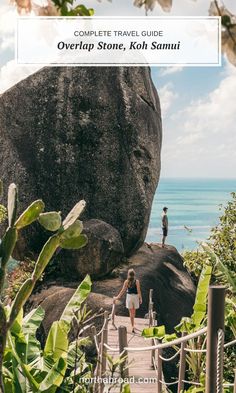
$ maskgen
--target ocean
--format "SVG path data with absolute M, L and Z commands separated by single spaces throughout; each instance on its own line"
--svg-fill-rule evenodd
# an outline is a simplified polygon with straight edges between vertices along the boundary
M 160 242 L 162 237 L 161 224 L 161 214 L 164 206 L 168 206 L 169 232 L 166 244 L 174 245 L 180 253 L 184 250 L 192 250 L 197 248 L 198 242 L 206 240 L 209 236 L 211 227 L 215 226 L 219 221 L 219 217 L 221 213 L 219 210 L 219 204 L 225 205 L 231 197 L 230 193 L 236 190 L 236 179 L 198 179 L 176 178 L 164 178 L 160 180 L 154 199 L 146 241 L 149 242 Z

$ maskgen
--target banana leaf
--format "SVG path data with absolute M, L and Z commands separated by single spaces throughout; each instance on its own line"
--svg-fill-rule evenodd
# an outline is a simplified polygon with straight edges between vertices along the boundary
M 148 338 L 155 337 L 159 339 L 162 339 L 165 335 L 165 327 L 166 326 L 162 325 L 157 327 L 152 327 L 143 329 L 142 334 L 143 337 Z
M 214 264 L 215 264 L 225 277 L 227 281 L 227 282 L 231 288 L 233 293 L 236 293 L 236 278 L 235 276 L 220 259 L 213 251 L 210 246 L 206 244 L 201 244 L 202 248 L 207 252 L 211 259 Z
M 50 365 L 50 361 L 57 362 L 60 358 L 62 356 L 66 354 L 68 350 L 69 343 L 68 338 L 68 327 L 65 321 L 61 320 L 53 323 L 48 334 L 48 335 L 44 349 L 43 356 L 48 360 Z M 46 362 L 45 364 L 47 369 L 48 367 L 48 363 Z
M 207 303 L 208 290 L 210 282 L 212 270 L 211 266 L 206 265 L 202 270 L 199 280 L 196 294 L 195 301 L 193 308 L 193 313 L 191 317 L 193 323 L 195 327 L 195 330 L 200 328 L 202 322 L 206 315 Z
M 66 355 L 60 357 L 48 373 L 44 380 L 40 383 L 39 388 L 39 392 L 43 392 L 52 393 L 56 392 L 57 388 L 62 384 L 66 371 L 67 368 Z
M 27 364 L 33 362 L 40 356 L 41 352 L 41 346 L 39 342 L 36 337 L 36 332 L 40 325 L 44 317 L 45 313 L 43 309 L 39 306 L 37 309 L 33 309 L 29 314 L 27 314 L 23 320 L 22 326 L 22 330 L 24 334 L 26 342 L 25 349 L 25 357 Z
M 61 316 L 60 320 L 65 322 L 69 328 L 71 324 L 73 318 L 75 314 L 75 312 L 79 310 L 82 304 L 87 298 L 91 290 L 92 283 L 89 275 L 87 275 L 83 281 L 81 283 L 68 303 L 63 312 Z

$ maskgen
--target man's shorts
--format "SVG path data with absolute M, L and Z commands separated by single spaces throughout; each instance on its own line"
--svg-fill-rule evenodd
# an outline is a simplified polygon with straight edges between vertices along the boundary
M 138 309 L 140 304 L 139 301 L 139 295 L 137 294 L 127 294 L 126 297 L 126 308 L 131 309 L 136 308 L 134 309 Z
M 166 237 L 168 234 L 168 229 L 164 227 L 162 227 L 163 235 L 164 236 Z

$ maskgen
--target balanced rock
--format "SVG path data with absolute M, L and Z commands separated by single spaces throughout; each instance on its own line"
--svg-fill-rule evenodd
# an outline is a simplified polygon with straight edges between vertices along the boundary
M 99 278 L 108 274 L 118 265 L 122 262 L 124 254 L 123 244 L 119 232 L 114 227 L 100 220 L 93 219 L 84 222 L 84 228 L 83 232 L 88 236 L 88 244 L 83 248 L 77 251 L 61 251 L 59 255 L 61 269 L 63 276 L 68 278 L 72 276 L 73 280 L 81 278 L 88 274 L 90 274 L 92 278 Z
M 44 200 L 47 210 L 59 210 L 66 214 L 78 200 L 85 199 L 88 205 L 82 219 L 100 219 L 110 224 L 120 232 L 124 246 L 125 254 L 130 255 L 142 245 L 146 235 L 153 197 L 157 186 L 160 172 L 161 122 L 159 99 L 151 78 L 149 69 L 144 67 L 52 67 L 43 69 L 23 80 L 0 96 L 0 157 L 1 177 L 6 187 L 11 182 L 15 182 L 19 187 L 20 206 L 22 210 L 33 200 L 40 198 Z M 23 233 L 21 253 L 39 250 L 45 238 L 41 235 L 37 237 L 31 228 Z

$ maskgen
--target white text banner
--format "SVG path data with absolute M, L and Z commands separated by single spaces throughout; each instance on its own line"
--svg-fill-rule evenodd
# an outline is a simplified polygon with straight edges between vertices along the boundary
M 119 66 L 123 65 L 130 66 L 148 65 L 153 66 L 221 66 L 220 41 L 220 19 L 216 17 L 66 17 L 18 17 L 17 22 L 16 47 L 16 60 L 18 64 L 58 65 L 99 66 L 106 66 L 110 65 Z

